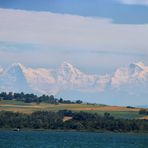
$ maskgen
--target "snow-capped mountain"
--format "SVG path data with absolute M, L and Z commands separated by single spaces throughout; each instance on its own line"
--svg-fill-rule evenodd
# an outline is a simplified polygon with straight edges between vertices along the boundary
M 37 69 L 27 68 L 23 66 L 22 65 L 22 70 L 27 82 L 29 86 L 33 91 L 34 92 L 40 94 L 55 94 L 58 92 L 55 89 L 56 81 L 53 75 L 52 76 L 52 71 L 49 69 L 39 68 Z
M 62 86 L 66 89 L 71 89 L 83 91 L 102 91 L 100 90 L 104 89 L 104 85 L 109 82 L 110 78 L 109 76 L 105 75 L 106 76 L 92 75 L 86 74 L 82 72 L 78 69 L 72 65 L 66 62 L 64 62 L 59 69 L 57 74 L 58 76 L 58 83 L 63 85 Z
M 28 68 L 27 68 L 23 65 L 19 63 L 14 63 L 16 64 L 12 64 L 8 69 L 4 70 L 2 74 L 0 76 L 0 90 L 3 91 L 9 91 L 18 92 L 22 91 L 27 92 L 31 92 L 39 94 L 49 94 L 51 93 L 54 94 L 58 92 L 54 92 L 55 90 L 53 86 L 53 84 L 54 86 L 56 81 L 55 79 L 52 75 L 50 70 L 41 68 L 36 69 Z
M 105 93 L 108 91 L 112 91 L 113 93 L 117 91 L 124 90 L 128 93 L 134 93 L 137 89 L 143 93 L 148 87 L 148 67 L 144 65 L 145 64 L 141 62 L 130 64 L 129 66 L 122 68 L 117 69 L 113 75 L 107 74 L 108 75 L 87 74 L 81 71 L 70 63 L 65 62 L 61 64 L 61 66 L 57 69 L 52 69 L 38 68 L 34 69 L 32 68 L 28 68 L 23 65 L 19 63 L 15 64 L 13 64 L 9 67 L 6 69 L 0 68 L 0 90 L 9 92 L 7 91 L 19 92 L 23 91 L 26 92 L 30 92 L 38 94 L 51 94 L 55 95 L 61 92 L 66 91 L 73 91 L 96 93 Z
M 148 81 L 148 67 L 143 64 L 145 63 L 139 62 L 137 63 L 133 63 L 128 66 L 129 67 L 121 68 L 117 69 L 113 77 L 112 78 L 112 86 L 118 88 L 116 87 L 120 87 L 124 85 L 127 85 L 132 84 L 130 85 L 136 84 L 140 85 L 142 84 L 146 84 Z
M 4 69 L 0 76 L 0 90 L 3 91 L 15 91 L 13 92 L 17 91 L 15 92 L 21 91 L 30 92 L 32 91 L 29 86 L 27 82 L 26 78 L 23 72 L 23 66 L 20 64 L 12 64 L 10 67 L 5 70 Z

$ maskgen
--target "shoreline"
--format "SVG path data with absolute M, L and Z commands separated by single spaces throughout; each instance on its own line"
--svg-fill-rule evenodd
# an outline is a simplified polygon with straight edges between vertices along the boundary
M 28 129 L 30 128 L 24 129 L 19 129 L 19 131 L 17 129 L 7 128 L 1 129 L 0 127 L 0 132 L 2 131 L 6 132 L 4 131 L 8 132 L 32 132 L 30 131 L 35 132 L 77 132 L 88 133 L 86 132 L 93 133 L 98 133 L 102 134 L 100 133 L 105 134 L 105 133 L 112 134 L 148 134 L 148 132 L 140 131 L 142 132 L 137 131 L 133 132 L 134 131 L 130 132 L 126 132 L 114 131 L 109 131 L 103 130 L 105 131 L 101 130 L 103 131 L 99 130 L 101 131 L 97 130 L 66 130 L 58 129 L 60 130 L 56 129 L 55 130 L 53 129 Z

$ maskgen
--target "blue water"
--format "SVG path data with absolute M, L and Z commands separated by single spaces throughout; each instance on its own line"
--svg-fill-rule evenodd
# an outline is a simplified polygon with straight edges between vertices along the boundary
M 105 133 L 101 133 L 81 132 L 57 132 L 51 131 L 53 132 L 47 131 L 49 132 L 39 131 L 23 131 L 19 132 L 7 131 L 0 131 L 0 148 L 148 148 L 148 134 L 123 134 Z

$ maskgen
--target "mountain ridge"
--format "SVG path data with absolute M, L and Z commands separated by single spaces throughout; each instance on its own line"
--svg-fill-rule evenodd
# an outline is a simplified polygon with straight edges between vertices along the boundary
M 126 67 L 123 67 L 119 68 L 112 74 L 99 75 L 95 74 L 87 74 L 83 72 L 79 69 L 73 65 L 67 62 L 63 62 L 59 68 L 58 69 L 42 68 L 29 68 L 25 66 L 20 63 L 16 63 L 12 64 L 9 68 L 4 69 L 0 73 L 0 90 L 3 91 L 14 91 L 18 92 L 22 91 L 27 92 L 31 92 L 37 94 L 51 94 L 56 95 L 60 93 L 60 92 L 69 91 L 76 91 L 84 93 L 94 93 L 98 94 L 105 93 L 108 91 L 113 92 L 120 92 L 118 91 L 125 92 L 130 94 L 134 94 L 137 90 L 141 93 L 145 93 L 145 89 L 148 88 L 148 67 L 144 65 L 145 64 L 141 62 L 135 63 L 133 63 Z

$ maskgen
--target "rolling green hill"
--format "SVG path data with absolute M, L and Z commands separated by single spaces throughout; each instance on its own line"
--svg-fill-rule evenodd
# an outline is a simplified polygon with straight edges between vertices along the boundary
M 135 119 L 141 119 L 145 117 L 144 115 L 139 115 L 139 112 L 140 108 L 131 108 L 115 106 L 111 106 L 92 104 L 59 104 L 55 105 L 55 104 L 42 103 L 38 104 L 34 103 L 25 103 L 21 101 L 11 100 L 1 100 L 0 103 L 0 111 L 9 111 L 25 113 L 29 114 L 36 111 L 43 111 L 41 110 L 51 111 L 68 110 L 77 111 L 75 112 L 83 111 L 87 112 L 96 113 L 100 115 L 102 115 L 106 112 L 108 112 L 113 116 L 116 118 L 120 118 Z

